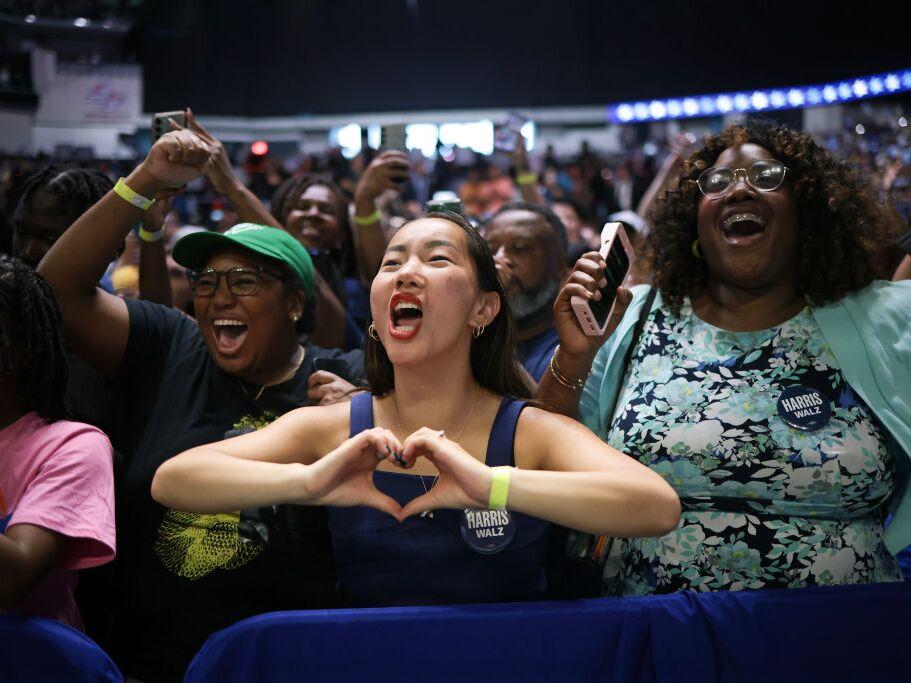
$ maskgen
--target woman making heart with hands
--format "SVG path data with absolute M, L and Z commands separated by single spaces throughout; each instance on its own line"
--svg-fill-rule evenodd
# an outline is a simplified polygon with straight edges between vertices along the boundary
M 592 533 L 616 536 L 656 536 L 676 526 L 680 505 L 670 486 L 646 468 L 601 441 L 576 421 L 526 405 L 528 391 L 515 360 L 515 329 L 489 248 L 480 234 L 458 215 L 439 213 L 407 223 L 393 236 L 371 289 L 372 322 L 366 343 L 367 374 L 371 392 L 356 395 L 350 403 L 304 408 L 290 412 L 260 431 L 184 452 L 160 466 L 152 486 L 153 497 L 169 507 L 195 512 L 219 512 L 280 503 L 329 506 L 334 557 L 341 587 L 356 606 L 485 602 L 541 598 L 547 588 L 542 561 L 551 522 Z

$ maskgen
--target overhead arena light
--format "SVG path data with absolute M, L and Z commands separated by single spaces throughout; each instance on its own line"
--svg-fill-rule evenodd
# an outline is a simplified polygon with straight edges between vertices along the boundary
M 872 76 L 811 86 L 800 86 L 748 92 L 733 92 L 668 99 L 621 103 L 608 106 L 608 121 L 615 123 L 641 122 L 718 115 L 732 112 L 745 113 L 787 109 L 858 100 L 901 92 L 911 91 L 911 69 L 877 74 Z

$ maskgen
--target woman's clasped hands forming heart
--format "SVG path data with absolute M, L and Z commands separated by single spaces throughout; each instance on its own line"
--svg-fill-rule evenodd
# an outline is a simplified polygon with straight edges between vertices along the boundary
M 457 443 L 447 438 L 443 432 L 424 427 L 416 431 L 402 442 L 389 429 L 373 428 L 362 432 L 350 439 L 309 467 L 310 472 L 306 503 L 314 505 L 348 506 L 366 505 L 387 513 L 400 521 L 425 511 L 444 508 L 456 509 L 475 508 L 487 508 L 492 476 L 490 468 L 469 454 Z M 414 499 L 403 507 L 396 500 L 374 488 L 373 474 L 380 462 L 387 460 L 405 470 L 411 469 L 420 457 L 427 458 L 438 470 L 438 479 L 428 492 Z

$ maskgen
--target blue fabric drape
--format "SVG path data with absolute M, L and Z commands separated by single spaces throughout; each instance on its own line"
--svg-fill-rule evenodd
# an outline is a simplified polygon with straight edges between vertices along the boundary
M 0 681 L 39 683 L 82 683 L 123 682 L 122 674 L 108 655 L 85 634 L 64 624 L 49 619 L 12 614 L 0 614 Z
M 752 592 L 682 593 L 666 596 L 539 603 L 274 613 L 252 618 L 213 635 L 190 665 L 186 683 L 245 681 L 466 681 L 700 681 L 905 681 L 911 668 L 904 632 L 911 617 L 911 584 L 892 584 Z

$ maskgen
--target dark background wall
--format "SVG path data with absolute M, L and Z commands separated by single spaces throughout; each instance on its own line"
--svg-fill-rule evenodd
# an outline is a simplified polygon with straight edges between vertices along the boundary
M 453 108 L 579 105 L 763 87 L 809 84 L 911 66 L 908 26 L 897 14 L 905 3 L 857 3 L 845 8 L 836 2 L 691 2 L 604 0 L 163 0 L 148 4 L 134 38 L 144 67 L 146 111 L 165 110 L 192 104 L 198 111 L 213 114 L 257 116 Z

